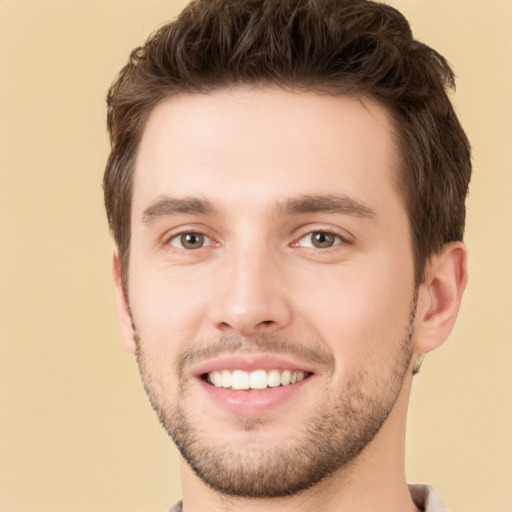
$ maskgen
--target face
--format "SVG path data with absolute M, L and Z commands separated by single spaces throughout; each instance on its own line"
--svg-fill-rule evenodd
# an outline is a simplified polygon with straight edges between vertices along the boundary
M 128 298 L 136 339 L 125 341 L 137 354 L 144 384 L 155 409 L 190 467 L 213 489 L 237 496 L 280 496 L 293 494 L 345 468 L 367 448 L 394 407 L 409 369 L 415 304 L 414 272 L 407 215 L 396 188 L 397 156 L 387 112 L 371 101 L 268 89 L 239 89 L 176 97 L 157 106 L 150 117 L 141 142 L 134 175 Z

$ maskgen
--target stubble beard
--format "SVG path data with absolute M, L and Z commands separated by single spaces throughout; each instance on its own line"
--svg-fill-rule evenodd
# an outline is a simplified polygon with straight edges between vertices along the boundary
M 137 358 L 141 375 L 147 393 L 161 423 L 175 443 L 184 459 L 202 481 L 211 488 L 225 495 L 243 498 L 272 498 L 293 495 L 305 490 L 343 469 L 348 469 L 362 451 L 371 443 L 389 415 L 399 395 L 410 366 L 412 355 L 411 341 L 416 303 L 414 299 L 411 311 L 410 320 L 396 354 L 391 354 L 388 372 L 377 383 L 374 376 L 363 368 L 354 373 L 334 395 L 326 395 L 320 400 L 305 420 L 298 424 L 299 435 L 289 443 L 261 443 L 250 446 L 252 431 L 257 435 L 258 420 L 245 419 L 245 427 L 248 441 L 244 446 L 234 445 L 228 440 L 223 444 L 214 445 L 205 438 L 201 428 L 208 428 L 207 418 L 203 417 L 198 422 L 186 404 L 187 384 L 182 371 L 178 370 L 179 380 L 177 400 L 171 403 L 165 390 L 152 373 L 150 364 L 139 340 Z M 259 347 L 293 346 L 285 340 L 275 335 L 261 337 L 250 342 Z M 246 344 L 240 339 L 228 338 L 217 343 L 225 345 Z M 288 421 L 297 422 L 292 416 Z

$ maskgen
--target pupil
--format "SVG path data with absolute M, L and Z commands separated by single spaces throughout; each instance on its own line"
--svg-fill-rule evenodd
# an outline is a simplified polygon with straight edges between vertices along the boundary
M 203 238 L 204 238 L 202 234 L 192 233 L 187 233 L 189 234 L 182 235 L 182 245 L 186 248 L 192 249 L 199 248 L 203 245 Z
M 328 247 L 332 245 L 333 241 L 333 236 L 327 233 L 318 232 L 316 233 L 315 233 L 313 238 L 314 244 L 315 246 L 320 247 Z

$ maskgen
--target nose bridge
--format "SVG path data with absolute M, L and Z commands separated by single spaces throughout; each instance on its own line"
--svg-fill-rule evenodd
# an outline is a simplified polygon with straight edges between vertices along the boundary
M 287 325 L 291 316 L 279 260 L 273 253 L 269 245 L 264 243 L 262 239 L 257 241 L 245 239 L 227 249 L 224 264 L 223 281 L 220 286 L 218 302 L 214 307 L 215 315 L 214 322 L 220 330 L 235 332 L 245 336 L 253 336 L 263 332 L 273 332 Z

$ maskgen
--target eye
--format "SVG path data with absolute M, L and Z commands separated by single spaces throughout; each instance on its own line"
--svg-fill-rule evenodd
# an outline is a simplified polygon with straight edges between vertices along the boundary
M 190 232 L 185 232 L 177 235 L 171 238 L 168 243 L 172 246 L 179 249 L 192 250 L 199 249 L 203 247 L 212 245 L 212 240 L 207 236 L 202 233 Z
M 304 236 L 298 241 L 297 245 L 304 247 L 320 249 L 324 249 L 339 245 L 342 241 L 341 237 L 332 233 L 324 231 L 314 231 Z

